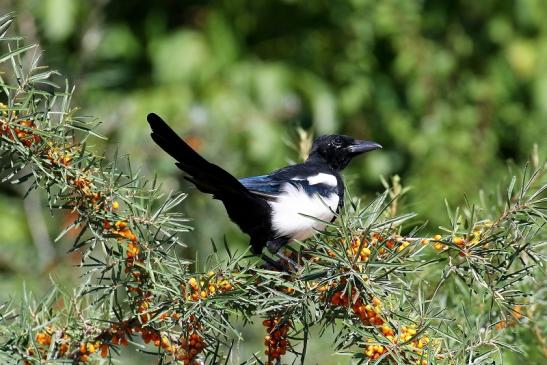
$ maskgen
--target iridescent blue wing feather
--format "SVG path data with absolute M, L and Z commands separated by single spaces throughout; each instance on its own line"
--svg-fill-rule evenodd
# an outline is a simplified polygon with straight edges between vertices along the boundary
M 239 179 L 239 182 L 246 188 L 253 193 L 261 196 L 268 199 L 276 199 L 278 195 L 282 193 L 281 189 L 284 182 L 274 179 L 269 175 L 263 175 L 261 176 L 248 177 Z

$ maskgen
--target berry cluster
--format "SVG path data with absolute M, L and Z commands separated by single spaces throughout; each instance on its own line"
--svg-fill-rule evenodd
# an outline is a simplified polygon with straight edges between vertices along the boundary
M 433 239 L 435 242 L 434 246 L 433 246 L 435 250 L 440 251 L 446 250 L 448 246 L 447 245 L 442 243 L 442 236 L 438 234 L 434 236 Z
M 365 239 L 362 243 L 360 238 L 355 238 L 350 241 L 349 247 L 346 249 L 346 253 L 350 256 L 358 256 L 358 259 L 362 261 L 368 261 L 368 259 L 371 253 L 370 249 L 368 248 L 369 244 Z
M 470 249 L 474 247 L 483 241 L 484 241 L 484 232 L 494 225 L 489 219 L 478 223 L 474 226 L 471 233 L 461 236 L 455 235 L 450 239 L 444 241 L 442 237 L 439 233 L 433 237 L 434 244 L 433 246 L 436 251 L 444 251 L 448 249 L 450 241 L 459 251 L 459 255 L 463 257 L 468 255 Z M 482 248 L 489 248 L 489 242 L 482 242 Z
M 35 133 L 36 125 L 32 120 L 26 119 L 18 121 L 17 126 L 13 127 L 8 124 L 8 117 L 7 106 L 0 102 L 0 138 L 2 135 L 11 140 L 18 140 L 27 147 L 29 147 L 40 142 L 41 140 L 40 136 Z M 12 118 L 16 120 L 18 118 L 17 114 L 14 110 L 12 113 Z
M 103 220 L 103 229 L 114 236 L 120 242 L 126 242 L 127 244 L 125 252 L 126 257 L 125 266 L 125 272 L 130 274 L 134 279 L 138 283 L 142 282 L 143 276 L 147 274 L 141 265 L 135 265 L 138 263 L 144 263 L 144 258 L 140 256 L 141 248 L 138 242 L 138 238 L 129 227 L 126 221 L 119 220 L 113 223 L 107 220 Z M 112 209 L 117 209 L 120 204 L 116 201 L 112 201 Z M 139 292 L 138 288 L 133 287 L 129 287 L 128 291 Z
M 458 236 L 454 236 L 452 239 L 452 243 L 461 249 L 460 255 L 463 256 L 465 255 L 465 251 L 463 251 L 467 248 L 468 244 L 467 239 L 463 237 Z M 434 249 L 438 251 L 443 251 L 447 250 L 449 246 L 445 243 L 443 243 L 441 235 L 438 234 L 433 237 L 433 239 L 436 243 L 434 245 Z M 480 233 L 478 233 L 478 237 L 480 237 Z
M 396 330 L 389 326 L 384 318 L 382 318 L 382 302 L 377 297 L 373 297 L 365 303 L 358 295 L 357 291 L 353 287 L 351 296 L 341 291 L 335 291 L 330 298 L 330 304 L 334 306 L 340 306 L 352 309 L 353 313 L 360 319 L 363 324 L 375 326 L 392 345 L 401 344 L 408 342 L 408 348 L 423 359 L 424 354 L 422 349 L 426 346 L 429 341 L 428 337 L 424 336 L 420 338 L 415 337 L 417 332 L 415 325 L 406 326 L 402 326 L 397 336 Z M 373 343 L 376 340 L 368 339 L 368 343 L 365 347 L 364 354 L 374 361 L 389 351 L 385 344 Z M 329 289 L 328 285 L 317 288 L 320 292 L 325 292 Z M 338 284 L 334 283 L 331 287 Z
M 501 320 L 495 324 L 495 328 L 498 330 L 502 330 L 502 329 L 515 326 L 518 322 L 523 316 L 522 312 L 522 308 L 520 305 L 516 305 L 512 307 L 512 311 L 511 314 L 513 318 L 512 318 L 505 320 Z
M 422 349 L 429 343 L 429 339 L 426 335 L 420 338 L 416 337 L 417 332 L 415 324 L 400 327 L 399 335 L 396 335 L 396 331 L 386 324 L 379 328 L 381 332 L 392 345 L 409 343 L 407 345 L 409 349 L 419 357 L 416 361 L 417 365 L 427 364 L 427 360 L 422 359 L 428 355 Z M 368 345 L 365 346 L 364 354 L 373 360 L 377 359 L 384 354 L 388 352 L 388 346 L 377 343 L 373 343 L 375 339 L 368 339 L 367 341 Z
M 366 345 L 365 350 L 364 352 L 366 356 L 374 360 L 378 359 L 380 356 L 387 352 L 387 348 L 382 345 L 378 344 L 368 344 L 370 345 Z M 373 339 L 369 339 L 368 338 L 367 342 L 371 343 L 375 341 Z
M 74 189 L 71 203 L 74 205 L 74 211 L 77 207 L 81 207 L 84 209 L 91 209 L 96 212 L 102 209 L 107 210 L 106 200 L 100 192 L 96 191 L 96 188 L 90 180 L 85 176 L 81 175 L 81 173 L 78 169 L 77 176 L 67 176 L 67 183 L 73 186 Z M 67 164 L 70 162 L 70 158 L 66 156 L 62 158 L 63 163 Z M 53 148 L 47 151 L 49 157 Z
M 212 296 L 219 292 L 221 293 L 229 291 L 233 289 L 232 284 L 221 276 L 220 277 L 216 277 L 214 272 L 210 271 L 203 279 L 199 281 L 195 277 L 191 277 L 188 281 L 188 286 L 191 292 L 186 294 L 186 285 L 181 284 L 181 288 L 182 294 L 188 301 L 196 301 L 200 299 L 205 299 L 210 296 Z
M 203 350 L 206 346 L 202 337 L 196 331 L 191 331 L 187 337 L 181 337 L 179 340 L 180 348 L 176 356 L 178 360 L 183 362 L 184 365 L 188 365 L 193 363 L 196 358 Z M 176 353 L 176 350 L 171 350 Z
M 141 322 L 137 320 L 128 320 L 113 324 L 108 328 L 104 330 L 92 341 L 81 342 L 72 345 L 75 350 L 71 353 L 68 352 L 71 346 L 69 337 L 65 335 L 59 342 L 58 355 L 56 358 L 69 358 L 76 359 L 80 362 L 88 362 L 94 353 L 99 353 L 102 358 L 108 357 L 110 346 L 119 345 L 125 346 L 128 345 L 128 337 L 140 334 L 140 336 L 145 344 L 151 344 L 159 348 L 170 354 L 184 365 L 189 365 L 195 362 L 198 355 L 204 350 L 206 346 L 202 336 L 197 332 L 202 330 L 202 326 L 191 316 L 187 325 L 188 335 L 175 339 L 172 338 L 151 327 L 145 327 L 141 326 Z M 40 344 L 44 346 L 44 355 L 51 344 L 52 339 L 51 330 L 47 330 L 36 335 L 36 341 Z M 170 316 L 166 316 L 175 319 L 181 318 L 179 314 Z M 33 350 L 29 348 L 28 355 L 34 355 Z
M 274 317 L 263 321 L 263 325 L 266 327 L 267 333 L 264 339 L 264 343 L 266 347 L 265 354 L 267 355 L 268 359 L 265 365 L 270 365 L 279 364 L 281 356 L 285 354 L 289 345 L 287 337 L 290 326 L 290 322 L 280 317 Z
M 334 292 L 330 299 L 330 304 L 334 306 L 342 306 L 348 308 L 351 306 L 353 312 L 364 324 L 380 326 L 380 325 L 384 324 L 384 320 L 382 319 L 380 314 L 381 310 L 381 301 L 375 297 L 371 298 L 368 302 L 364 302 L 363 299 L 359 298 L 356 289 L 352 287 L 352 292 L 351 296 L 340 290 Z M 321 287 L 320 286 L 319 291 L 325 291 L 329 288 Z
M 80 362 L 85 362 L 89 361 L 89 357 L 95 352 L 100 351 L 100 356 L 104 358 L 108 356 L 109 348 L 108 344 L 102 343 L 99 340 L 94 342 L 89 342 L 85 343 L 85 342 L 80 343 L 79 350 L 79 354 L 78 354 Z
M 48 326 L 46 329 L 37 333 L 35 337 L 35 340 L 38 345 L 38 350 L 41 358 L 47 358 L 52 342 L 55 342 L 55 348 L 56 358 L 71 358 L 83 362 L 89 361 L 89 357 L 93 354 L 99 352 L 101 357 L 106 358 L 109 353 L 109 345 L 99 340 L 87 342 L 71 343 L 73 339 L 67 334 L 60 331 L 56 339 L 54 335 L 55 330 Z M 28 348 L 26 353 L 30 356 L 34 356 L 35 352 L 33 348 Z M 30 361 L 24 361 L 24 365 L 30 365 Z
M 380 260 L 385 258 L 393 252 L 401 252 L 408 248 L 411 244 L 410 240 L 405 240 L 402 236 L 396 235 L 390 236 L 390 238 L 386 238 L 377 232 L 372 232 L 369 237 L 354 237 L 347 243 L 345 239 L 335 242 L 344 245 L 346 253 L 349 257 L 354 257 L 356 262 L 367 262 L 374 251 L 376 254 L 376 258 Z M 335 251 L 329 249 L 327 252 L 330 257 L 336 257 L 337 255 Z
M 70 147 L 64 148 L 50 146 L 46 151 L 45 155 L 48 161 L 53 165 L 59 165 L 68 166 L 73 159 Z
M 364 304 L 360 298 L 353 304 L 352 308 L 355 314 L 360 318 L 363 323 L 368 324 L 379 326 L 384 324 L 384 320 L 380 316 L 381 307 L 381 303 L 378 298 L 374 298 L 371 300 L 371 304 Z
M 191 320 L 191 322 L 188 326 L 188 336 L 182 336 L 178 339 L 174 339 L 164 334 L 159 331 L 149 327 L 144 327 L 136 326 L 132 328 L 132 333 L 140 333 L 142 339 L 145 344 L 152 344 L 157 347 L 161 347 L 165 351 L 171 354 L 179 361 L 186 365 L 192 364 L 198 355 L 203 351 L 206 346 L 202 336 L 196 331 L 202 327 L 196 322 Z

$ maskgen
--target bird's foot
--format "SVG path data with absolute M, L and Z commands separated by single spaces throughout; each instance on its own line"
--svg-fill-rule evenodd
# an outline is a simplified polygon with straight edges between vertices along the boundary
M 262 257 L 267 264 L 275 268 L 281 267 L 282 271 L 291 272 L 299 271 L 303 267 L 290 257 L 293 253 L 297 253 L 291 248 L 288 249 L 292 250 L 281 254 L 281 248 L 287 244 L 288 240 L 287 238 L 279 238 L 267 242 L 266 246 L 268 250 L 272 255 L 276 256 L 279 260 L 275 261 L 271 258 L 263 254 L 262 253 Z
M 281 237 L 283 238 L 279 238 L 272 240 L 266 242 L 266 246 L 269 252 L 273 253 L 271 254 L 276 254 L 280 249 L 288 243 L 289 239 L 285 238 Z
M 263 266 L 264 269 L 276 271 L 288 271 L 286 266 L 283 265 L 280 261 L 276 261 L 264 254 L 263 254 L 259 257 L 265 262 Z
M 296 262 L 287 255 L 280 252 L 273 253 L 273 255 L 279 259 L 275 260 L 269 256 L 263 253 L 261 255 L 262 260 L 265 261 L 264 268 L 270 270 L 281 271 L 289 273 L 298 271 L 302 269 L 302 266 Z
M 277 252 L 273 255 L 276 255 L 280 260 L 281 261 L 285 261 L 289 267 L 293 270 L 290 271 L 298 271 L 302 269 L 302 266 L 293 260 L 289 257 L 282 253 L 278 252 Z

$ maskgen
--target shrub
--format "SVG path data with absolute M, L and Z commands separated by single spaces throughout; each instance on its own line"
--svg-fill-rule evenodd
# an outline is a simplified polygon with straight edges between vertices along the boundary
M 120 348 L 127 346 L 165 361 L 185 364 L 228 363 L 236 340 L 242 336 L 238 326 L 261 320 L 264 327 L 264 346 L 248 363 L 279 364 L 287 357 L 304 365 L 312 328 L 321 334 L 331 330 L 337 334 L 332 352 L 350 353 L 356 363 L 384 364 L 478 364 L 500 361 L 506 352 L 526 352 L 526 345 L 517 334 L 524 329 L 532 331 L 545 352 L 541 329 L 546 327 L 541 307 L 545 286 L 542 249 L 545 236 L 547 185 L 543 184 L 545 171 L 538 162 L 511 179 L 506 191 L 481 195 L 480 203 L 468 203 L 464 208 L 448 209 L 449 221 L 432 237 L 421 235 L 425 227 L 399 203 L 406 190 L 395 177 L 371 203 L 351 196 L 336 222 L 308 241 L 295 243 L 284 252 L 297 266 L 282 260 L 288 270 L 281 272 L 262 267 L 259 260 L 214 244 L 214 254 L 202 265 L 180 256 L 181 234 L 189 230 L 186 219 L 174 209 L 184 201 L 185 193 L 164 195 L 156 180 L 138 175 L 124 158 L 100 156 L 87 144 L 99 135 L 93 132 L 96 120 L 80 116 L 70 104 L 72 89 L 67 82 L 62 92 L 52 79 L 56 73 L 38 66 L 38 59 L 32 55 L 35 45 L 25 46 L 20 38 L 6 36 L 12 16 L 0 18 L 3 52 L 0 62 L 11 67 L 9 73 L 2 76 L 2 100 L 0 122 L 1 173 L 4 181 L 25 185 L 29 192 L 37 188 L 46 192 L 49 209 L 72 211 L 76 219 L 60 233 L 78 230 L 72 249 L 82 252 L 82 285 L 68 293 L 55 286 L 49 295 L 37 301 L 29 295 L 22 305 L 4 304 L 0 324 L 0 354 L 4 362 L 40 363 L 44 361 L 109 362 L 119 356 Z

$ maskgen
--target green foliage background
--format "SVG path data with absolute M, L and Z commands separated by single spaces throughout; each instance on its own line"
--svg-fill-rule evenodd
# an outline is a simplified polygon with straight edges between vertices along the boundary
M 507 171 L 507 161 L 525 162 L 536 143 L 542 156 L 546 156 L 547 106 L 547 2 L 539 0 L 505 1 L 312 1 L 236 0 L 218 1 L 0 0 L 1 12 L 16 11 L 18 32 L 26 37 L 28 42 L 39 42 L 45 51 L 42 62 L 66 75 L 77 87 L 75 105 L 82 105 L 83 113 L 99 117 L 103 123 L 99 130 L 109 138 L 99 149 L 131 155 L 144 175 L 158 174 L 167 190 L 189 190 L 170 159 L 151 142 L 144 115 L 153 110 L 169 120 L 181 134 L 194 138 L 203 154 L 238 176 L 260 174 L 282 166 L 298 156 L 286 141 L 294 141 L 296 126 L 318 133 L 343 133 L 380 142 L 385 149 L 355 161 L 346 173 L 352 194 L 373 196 L 381 188 L 379 176 L 401 175 L 403 183 L 413 187 L 405 202 L 433 227 L 446 221 L 444 198 L 452 205 L 461 204 L 465 195 L 477 197 L 479 188 L 495 188 Z M 65 255 L 70 242 L 51 243 L 65 217 L 40 214 L 40 198 L 21 203 L 22 190 L 0 184 L 0 299 L 5 299 L 22 292 L 22 281 L 39 293 L 49 288 L 48 273 L 69 281 L 78 279 L 70 265 L 80 262 Z M 207 253 L 211 237 L 219 242 L 226 235 L 231 245 L 245 247 L 245 238 L 229 223 L 220 204 L 193 193 L 184 207 L 196 230 L 185 238 L 191 248 Z

